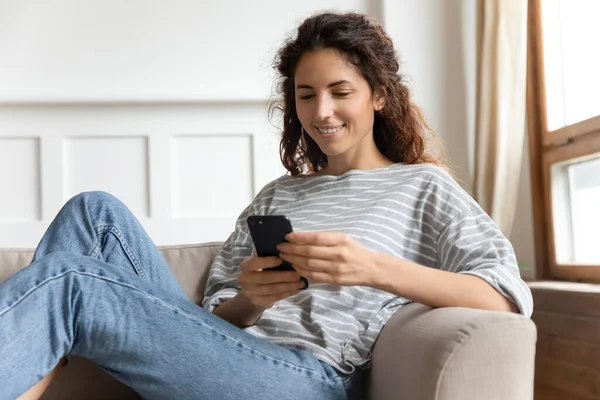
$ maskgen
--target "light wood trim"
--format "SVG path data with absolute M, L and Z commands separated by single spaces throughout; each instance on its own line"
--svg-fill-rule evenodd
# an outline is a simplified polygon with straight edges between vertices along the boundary
M 532 318 L 537 327 L 539 332 L 543 332 L 546 335 L 583 342 L 600 344 L 600 320 L 596 317 L 584 317 L 538 310 L 534 310 Z
M 558 264 L 555 262 L 551 264 L 551 272 L 558 278 L 566 280 L 596 283 L 600 283 L 600 265 L 572 265 Z
M 576 285 L 586 285 L 581 283 L 574 283 L 561 281 L 562 286 L 558 288 L 543 288 L 536 285 L 530 286 L 535 304 L 535 312 L 544 311 L 570 315 L 588 317 L 600 319 L 600 289 L 593 292 L 584 290 L 591 289 L 588 284 L 585 288 L 576 288 Z M 600 356 L 598 359 L 599 372 L 600 370 Z M 554 282 L 547 281 L 548 287 Z M 565 284 L 570 284 L 571 287 L 565 287 Z
M 558 278 L 557 272 L 555 268 L 557 264 L 556 255 L 555 234 L 554 236 L 555 229 L 552 209 L 553 205 L 552 199 L 550 181 L 551 183 L 551 164 L 548 160 L 548 153 L 542 153 L 540 163 L 540 167 L 542 170 L 542 178 L 541 180 L 543 188 L 544 208 L 543 217 L 545 221 L 547 231 L 545 232 L 546 238 L 545 247 L 548 275 L 554 278 Z
M 536 279 L 555 279 L 600 282 L 600 266 L 559 265 L 556 259 L 556 250 L 552 206 L 550 169 L 552 164 L 600 152 L 600 116 L 592 118 L 549 133 L 547 126 L 545 80 L 543 57 L 543 41 L 541 13 L 541 0 L 528 0 L 528 42 L 527 101 L 531 179 L 536 259 Z M 566 141 L 570 142 L 561 146 L 556 146 Z
M 544 163 L 544 169 L 550 165 L 564 161 L 570 160 L 595 154 L 600 153 L 600 130 L 599 132 L 577 137 L 571 142 L 565 145 L 551 148 L 546 150 L 543 155 Z
M 535 273 L 536 279 L 551 279 L 551 271 L 549 265 L 549 254 L 548 247 L 549 237 L 548 232 L 553 232 L 548 224 L 548 216 L 550 212 L 549 197 L 546 196 L 544 189 L 544 179 L 542 159 L 543 146 L 542 141 L 543 132 L 547 130 L 543 60 L 541 14 L 541 7 L 540 0 L 529 0 L 528 6 L 527 83 L 527 112 L 529 149 L 531 177 L 531 191 L 533 207 L 534 239 L 535 247 L 536 269 Z
M 600 282 L 600 265 L 585 265 L 559 264 L 556 258 L 556 247 L 554 231 L 554 217 L 552 212 L 551 185 L 551 168 L 553 164 L 594 154 L 600 153 L 600 133 L 598 134 L 587 135 L 576 138 L 573 142 L 563 146 L 546 149 L 542 156 L 543 170 L 543 181 L 545 197 L 550 207 L 547 218 L 547 224 L 548 228 L 547 243 L 549 265 L 552 276 L 559 279 L 578 281 Z
M 545 84 L 544 56 L 543 45 L 542 13 L 541 4 L 541 0 L 529 0 L 528 5 L 528 59 L 527 64 L 528 68 L 528 72 L 533 74 L 527 78 L 534 85 L 526 89 L 531 90 L 533 104 L 532 106 L 536 112 L 536 117 L 535 121 L 540 132 L 544 133 L 548 132 L 547 121 L 546 95 Z
M 571 125 L 569 125 L 554 131 L 544 134 L 542 138 L 544 147 L 548 147 L 557 144 L 562 143 L 570 139 L 574 139 L 584 135 L 596 132 L 596 133 L 600 132 L 600 115 L 588 119 Z

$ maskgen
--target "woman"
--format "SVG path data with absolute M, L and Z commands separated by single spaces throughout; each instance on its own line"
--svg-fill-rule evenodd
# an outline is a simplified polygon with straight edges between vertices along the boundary
M 38 245 L 33 263 L 0 286 L 0 337 L 9 339 L 0 344 L 0 376 L 6 388 L 1 398 L 15 398 L 44 377 L 67 353 L 87 357 L 147 398 L 259 399 L 343 399 L 360 397 L 362 372 L 369 366 L 371 350 L 377 335 L 394 312 L 412 300 L 434 307 L 457 306 L 532 314 L 532 296 L 520 277 L 512 247 L 486 214 L 425 151 L 427 127 L 398 71 L 399 65 L 392 42 L 380 26 L 361 15 L 324 13 L 307 19 L 279 52 L 276 65 L 280 74 L 284 128 L 281 144 L 282 162 L 290 173 L 266 185 L 241 215 L 211 267 L 202 309 L 189 302 L 144 230 L 123 204 L 107 193 L 86 193 L 69 200 Z M 284 214 L 291 220 L 295 230 L 280 247 L 280 257 L 256 257 L 245 219 L 252 214 Z M 291 262 L 296 271 L 268 271 L 284 260 Z M 310 285 L 305 291 L 300 276 L 308 278 Z

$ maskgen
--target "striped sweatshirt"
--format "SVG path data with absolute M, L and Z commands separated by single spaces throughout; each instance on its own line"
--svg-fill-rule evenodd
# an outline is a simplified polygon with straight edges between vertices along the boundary
M 218 253 L 211 267 L 202 306 L 211 313 L 217 305 L 234 296 L 240 289 L 236 281 L 240 273 L 239 265 L 243 259 L 251 255 L 253 244 L 246 221 L 248 215 L 286 215 L 296 231 L 333 231 L 345 233 L 368 248 L 432 268 L 480 277 L 517 305 L 522 314 L 529 317 L 533 310 L 533 300 L 528 286 L 521 279 L 512 246 L 486 213 L 452 178 L 445 170 L 430 164 L 410 165 L 399 163 L 371 170 L 351 170 L 339 176 L 294 177 L 285 175 L 267 184 L 238 218 L 233 232 Z M 265 311 L 256 324 L 245 329 L 249 333 L 277 344 L 312 351 L 317 358 L 344 373 L 352 373 L 355 369 L 369 367 L 373 345 L 380 331 L 392 315 L 411 300 L 377 289 L 363 286 L 341 286 L 311 282 L 308 289 L 296 295 L 280 301 Z M 425 291 L 428 282 L 422 282 Z

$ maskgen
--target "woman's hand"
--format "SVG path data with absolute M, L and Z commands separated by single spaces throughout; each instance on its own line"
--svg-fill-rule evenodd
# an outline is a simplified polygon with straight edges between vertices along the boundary
M 245 259 L 240 265 L 241 269 L 241 273 L 237 281 L 241 288 L 239 294 L 246 298 L 250 304 L 261 312 L 271 307 L 275 302 L 299 293 L 304 286 L 304 282 L 300 278 L 300 274 L 295 271 L 265 271 L 265 269 L 280 265 L 283 261 L 278 257 L 257 257 L 254 251 L 252 256 Z
M 372 286 L 377 272 L 375 262 L 377 253 L 367 248 L 354 240 L 346 234 L 334 232 L 294 232 L 286 236 L 287 243 L 281 243 L 278 247 L 282 259 L 290 262 L 298 273 L 310 281 L 348 286 Z

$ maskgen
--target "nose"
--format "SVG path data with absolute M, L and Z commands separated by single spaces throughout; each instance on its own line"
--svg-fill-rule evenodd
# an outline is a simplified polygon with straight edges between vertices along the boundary
M 328 96 L 320 96 L 317 98 L 315 114 L 316 119 L 320 121 L 325 120 L 329 118 L 333 115 L 334 105 L 332 99 Z

